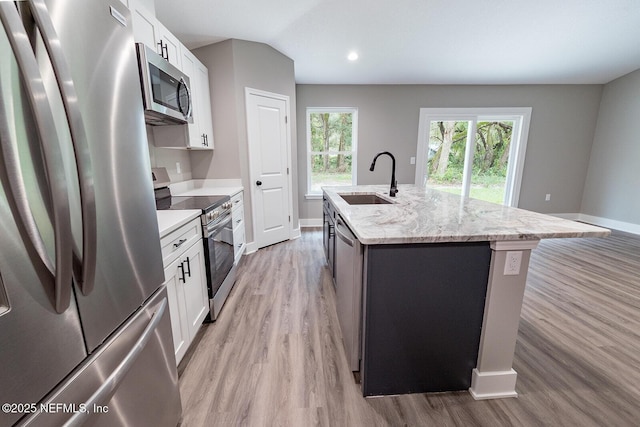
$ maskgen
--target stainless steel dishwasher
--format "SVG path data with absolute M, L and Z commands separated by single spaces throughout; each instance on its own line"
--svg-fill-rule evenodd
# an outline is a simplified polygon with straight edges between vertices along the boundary
M 352 371 L 360 371 L 359 363 L 361 355 L 361 332 L 363 257 L 363 247 L 345 223 L 343 219 L 338 215 L 335 228 L 336 239 L 335 276 L 337 307 L 337 312 L 343 338 L 347 359 Z

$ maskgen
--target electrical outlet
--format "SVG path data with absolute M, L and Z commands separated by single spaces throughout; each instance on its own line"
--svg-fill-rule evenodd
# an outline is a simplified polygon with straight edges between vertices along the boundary
M 551 199 L 551 194 L 549 193 L 547 193 L 545 197 L 545 201 L 550 201 Z
M 416 158 L 414 157 L 410 157 L 410 163 L 411 165 L 415 165 L 416 163 Z
M 522 256 L 522 251 L 507 251 L 506 256 L 504 271 L 504 275 L 519 275 L 520 271 Z
M 181 167 L 180 162 L 176 162 L 176 172 L 177 174 L 181 174 L 182 173 L 181 171 Z

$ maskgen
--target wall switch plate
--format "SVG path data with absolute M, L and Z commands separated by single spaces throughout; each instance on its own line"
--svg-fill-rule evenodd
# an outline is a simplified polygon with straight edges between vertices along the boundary
M 176 172 L 177 174 L 181 174 L 182 173 L 181 171 L 181 167 L 180 162 L 176 162 Z
M 520 275 L 520 270 L 522 258 L 522 251 L 506 251 L 506 257 L 504 271 L 504 275 Z
M 547 193 L 545 197 L 545 201 L 550 201 L 551 197 L 551 194 L 549 193 Z
M 410 163 L 411 165 L 415 165 L 416 161 L 416 158 L 414 157 L 410 157 Z

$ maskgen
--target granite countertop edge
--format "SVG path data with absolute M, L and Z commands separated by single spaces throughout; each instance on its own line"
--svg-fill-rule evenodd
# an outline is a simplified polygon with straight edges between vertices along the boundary
M 525 210 L 472 199 L 428 188 L 411 185 L 400 185 L 398 195 L 394 198 L 388 197 L 389 186 L 367 186 L 323 187 L 323 194 L 332 204 L 361 243 L 366 245 L 428 243 L 501 241 L 527 241 L 556 238 L 607 237 L 611 231 L 600 227 Z M 376 194 L 394 203 L 377 205 L 349 205 L 339 194 Z
M 160 210 L 156 211 L 160 238 L 164 238 L 169 234 L 182 226 L 192 220 L 199 217 L 201 213 L 201 210 Z

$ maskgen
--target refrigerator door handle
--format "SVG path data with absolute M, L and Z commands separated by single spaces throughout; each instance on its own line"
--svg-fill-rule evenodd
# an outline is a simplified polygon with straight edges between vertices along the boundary
M 36 124 L 36 131 L 40 140 L 53 215 L 53 222 L 55 245 L 55 267 L 45 250 L 43 241 L 30 209 L 16 151 L 8 140 L 2 142 L 3 157 L 6 163 L 8 179 L 11 190 L 11 199 L 18 213 L 17 221 L 30 240 L 24 244 L 30 244 L 37 254 L 40 262 L 47 268 L 45 290 L 51 299 L 56 312 L 63 313 L 70 305 L 72 281 L 72 271 L 71 228 L 68 195 L 61 150 L 50 105 L 48 101 L 36 58 L 31 46 L 24 26 L 13 2 L 0 2 L 0 17 L 15 56 Z
M 80 196 L 82 215 L 82 255 L 74 243 L 73 254 L 74 276 L 83 294 L 87 295 L 93 290 L 97 259 L 97 227 L 95 193 L 92 177 L 93 174 L 89 148 L 83 118 L 78 101 L 78 97 L 71 74 L 58 37 L 44 0 L 29 0 L 32 12 L 41 34 L 53 68 L 57 84 L 60 90 L 69 128 L 76 161 L 77 174 L 80 186 Z
M 135 362 L 140 354 L 145 348 L 147 344 L 153 335 L 163 316 L 168 300 L 164 298 L 144 330 L 130 351 L 110 375 L 85 403 L 85 408 L 92 408 L 96 405 L 102 405 L 108 402 L 115 392 L 124 378 Z M 84 412 L 78 411 L 65 423 L 65 427 L 81 426 L 92 413 L 90 410 Z

